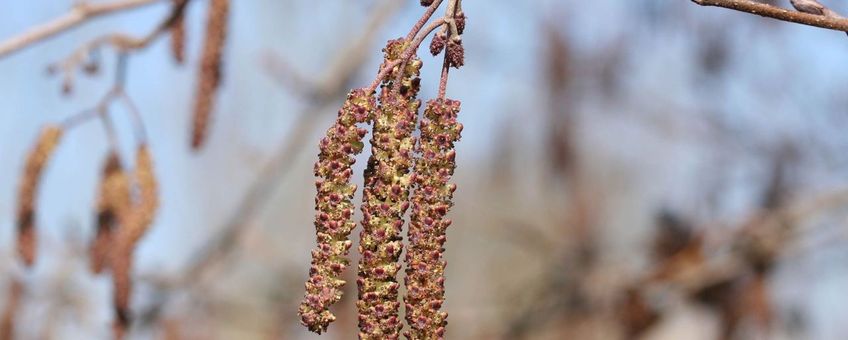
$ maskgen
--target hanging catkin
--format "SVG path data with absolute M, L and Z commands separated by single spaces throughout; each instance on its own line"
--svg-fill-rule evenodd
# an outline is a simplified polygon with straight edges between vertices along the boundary
M 170 28 L 170 43 L 172 55 L 177 63 L 183 64 L 185 59 L 185 40 L 186 36 L 185 17 L 185 10 L 174 19 L 174 21 Z M 187 0 L 173 0 L 173 8 L 178 8 L 181 6 L 185 6 Z
M 116 337 L 120 337 L 128 327 L 131 320 L 129 310 L 129 305 L 132 289 L 131 275 L 133 263 L 133 253 L 138 242 L 148 229 L 152 221 L 158 206 L 157 182 L 153 170 L 153 166 L 150 151 L 146 145 L 141 145 L 137 151 L 136 157 L 136 169 L 133 175 L 135 183 L 138 188 L 138 199 L 127 213 L 118 214 L 121 226 L 113 240 L 113 247 L 111 251 L 114 289 L 114 304 L 116 317 L 115 324 Z
M 35 145 L 27 156 L 24 173 L 21 179 L 19 188 L 17 218 L 17 249 L 25 265 L 30 266 L 34 263 L 36 257 L 37 239 L 35 220 L 36 216 L 35 205 L 37 201 L 38 190 L 44 167 L 58 144 L 62 135 L 62 131 L 60 127 L 52 125 L 44 127 Z
M 193 117 L 192 146 L 196 151 L 204 144 L 208 130 L 211 112 L 213 111 L 216 94 L 221 81 L 222 65 L 222 51 L 226 40 L 229 0 L 211 0 L 209 6 L 205 40 L 203 48 L 199 72 Z
M 363 214 L 359 251 L 362 256 L 359 263 L 358 278 L 359 298 L 357 302 L 359 317 L 360 339 L 398 339 L 402 325 L 398 317 L 399 310 L 397 274 L 400 268 L 399 257 L 403 247 L 401 234 L 404 221 L 403 215 L 409 206 L 408 197 L 412 178 L 411 171 L 414 142 L 413 138 L 420 101 L 415 98 L 419 89 L 421 62 L 414 54 L 409 61 L 402 63 L 384 79 L 380 98 L 380 105 L 371 118 L 373 124 L 372 151 L 364 175 L 365 182 L 361 209 Z M 390 40 L 384 50 L 384 66 L 400 58 L 410 43 L 403 39 Z
M 363 141 L 366 130 L 356 125 L 363 123 L 372 115 L 376 105 L 374 95 L 364 88 L 351 91 L 336 120 L 319 144 L 319 158 L 314 167 L 314 173 L 319 178 L 316 182 L 317 194 L 315 201 L 316 211 L 315 225 L 318 245 L 312 252 L 312 262 L 306 287 L 306 295 L 298 310 L 303 322 L 311 331 L 319 333 L 325 331 L 330 323 L 335 320 L 335 316 L 329 311 L 329 307 L 340 300 L 345 281 L 340 278 L 343 271 L 349 264 L 347 256 L 352 243 L 349 239 L 349 235 L 356 225 L 352 218 L 354 206 L 351 201 L 356 190 L 356 185 L 350 183 L 355 156 L 363 150 Z
M 404 333 L 408 339 L 444 339 L 447 314 L 439 310 L 444 302 L 444 271 L 446 263 L 443 259 L 444 245 L 446 238 L 446 230 L 452 221 L 444 217 L 453 204 L 452 198 L 457 185 L 449 183 L 456 167 L 454 144 L 460 139 L 462 126 L 457 120 L 457 115 L 460 109 L 459 101 L 447 99 L 436 99 L 428 102 L 420 125 L 420 136 L 417 148 L 418 157 L 415 163 L 414 193 L 411 197 L 412 209 L 408 233 L 409 245 L 406 255 L 406 283 L 407 293 L 405 299 L 406 320 L 411 329 Z
M 121 165 L 117 152 L 112 151 L 108 155 L 103 168 L 97 201 L 97 227 L 95 237 L 91 245 L 90 251 L 91 271 L 98 274 L 109 267 L 110 249 L 116 228 L 119 224 L 119 215 L 128 213 L 130 206 L 129 179 Z

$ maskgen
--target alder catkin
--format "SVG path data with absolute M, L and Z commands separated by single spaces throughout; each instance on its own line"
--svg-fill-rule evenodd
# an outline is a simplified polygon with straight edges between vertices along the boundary
M 448 99 L 435 99 L 427 103 L 420 125 L 420 136 L 416 151 L 418 155 L 414 167 L 415 179 L 413 183 L 414 191 L 411 198 L 412 208 L 408 233 L 409 245 L 406 255 L 406 274 L 405 283 L 407 291 L 405 299 L 406 320 L 411 329 L 405 332 L 407 339 L 444 339 L 447 314 L 439 310 L 444 302 L 444 271 L 446 263 L 443 259 L 444 245 L 446 238 L 446 229 L 452 222 L 444 217 L 453 204 L 452 198 L 457 185 L 449 183 L 456 166 L 454 145 L 461 137 L 462 126 L 457 120 L 457 115 L 460 109 L 459 101 Z
M 422 63 L 414 54 L 410 60 L 393 70 L 383 81 L 379 107 L 371 118 L 373 124 L 372 151 L 364 175 L 365 184 L 361 209 L 363 214 L 359 251 L 362 256 L 359 263 L 357 284 L 359 293 L 357 304 L 359 315 L 360 339 L 398 339 L 402 325 L 398 316 L 399 310 L 397 274 L 400 268 L 399 257 L 403 247 L 401 234 L 404 221 L 403 216 L 409 205 L 408 199 L 411 180 L 412 153 L 414 145 L 413 132 L 416 128 L 417 113 L 421 102 L 415 98 L 420 88 L 419 76 Z M 384 50 L 384 66 L 401 57 L 408 44 L 403 38 L 390 41 Z M 399 78 L 400 84 L 395 83 Z
M 158 207 L 158 187 L 153 168 L 152 160 L 149 148 L 145 145 L 141 145 L 137 151 L 136 158 L 136 167 L 133 178 L 138 188 L 138 199 L 132 206 L 127 213 L 119 214 L 119 218 L 121 227 L 114 237 L 113 242 L 111 265 L 113 273 L 115 319 L 115 335 L 120 336 L 127 328 L 131 320 L 129 310 L 129 305 L 132 289 L 131 275 L 133 263 L 133 253 L 138 242 L 149 228 Z
M 109 267 L 110 251 L 114 232 L 119 224 L 119 215 L 128 213 L 130 206 L 130 186 L 129 179 L 121 165 L 118 153 L 112 150 L 107 157 L 98 190 L 97 209 L 97 227 L 95 236 L 90 249 L 91 271 L 98 274 Z
M 205 38 L 202 54 L 196 93 L 193 117 L 192 138 L 191 144 L 193 149 L 197 150 L 204 144 L 208 130 L 211 112 L 213 111 L 216 94 L 221 81 L 222 67 L 222 53 L 226 38 L 229 7 L 229 0 L 211 0 L 209 6 Z
M 350 92 L 336 120 L 319 144 L 320 149 L 319 158 L 314 167 L 314 174 L 319 178 L 316 182 L 317 194 L 315 201 L 316 212 L 315 223 L 318 246 L 312 252 L 312 264 L 309 271 L 309 278 L 306 284 L 306 295 L 299 308 L 302 323 L 312 331 L 318 333 L 325 331 L 330 323 L 335 320 L 335 316 L 329 311 L 329 307 L 340 300 L 345 281 L 341 279 L 342 272 L 349 265 L 348 255 L 351 244 L 349 236 L 356 225 L 352 218 L 354 207 L 351 201 L 356 190 L 356 185 L 351 184 L 352 167 L 355 162 L 355 155 L 360 153 L 364 146 L 362 141 L 367 131 L 356 125 L 366 122 L 373 113 L 376 105 L 374 96 L 366 89 L 358 89 Z
M 178 64 L 183 64 L 185 59 L 185 38 L 186 34 L 185 19 L 185 11 L 176 17 L 170 28 L 170 44 L 173 57 Z M 181 6 L 185 6 L 186 0 L 173 0 L 173 8 L 178 8 Z
M 35 145 L 27 156 L 24 173 L 21 179 L 19 188 L 17 218 L 17 245 L 18 251 L 25 265 L 30 266 L 35 262 L 37 244 L 37 239 L 35 222 L 36 214 L 35 207 L 39 185 L 44 167 L 61 139 L 62 131 L 60 127 L 55 125 L 49 125 L 44 127 Z

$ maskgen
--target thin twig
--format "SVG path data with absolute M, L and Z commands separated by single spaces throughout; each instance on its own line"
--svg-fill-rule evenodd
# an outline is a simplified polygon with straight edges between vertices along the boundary
M 819 15 L 810 14 L 794 11 L 766 4 L 747 0 L 690 0 L 694 3 L 703 6 L 710 6 L 721 7 L 784 21 L 834 30 L 848 32 L 848 19 L 844 18 L 836 18 Z
M 432 16 L 441 4 L 443 0 L 436 0 L 428 7 L 424 14 L 419 20 L 413 27 L 407 35 L 405 40 L 409 40 L 413 39 Z
M 444 99 L 446 95 L 446 91 L 449 75 L 450 64 L 446 54 L 444 59 L 441 74 L 438 91 L 438 99 Z
M 149 33 L 141 37 L 135 37 L 120 33 L 112 33 L 98 37 L 84 44 L 63 60 L 50 66 L 50 69 L 60 70 L 66 75 L 66 83 L 69 82 L 77 67 L 85 61 L 87 56 L 107 45 L 113 46 L 119 53 L 119 63 L 125 62 L 126 55 L 129 51 L 143 49 L 148 46 L 160 36 L 169 31 L 170 27 L 175 24 L 180 16 L 182 16 L 187 4 L 187 0 L 174 6 L 168 16 L 161 22 Z M 119 73 L 115 76 L 119 77 L 117 85 L 122 86 L 124 81 L 124 75 Z M 118 71 L 124 71 L 123 67 L 119 66 Z
M 444 99 L 446 95 L 447 81 L 448 83 L 450 64 L 447 51 L 446 49 L 444 52 L 444 57 L 438 91 L 438 99 Z M 449 25 L 447 27 L 450 31 L 449 39 L 452 39 L 454 35 L 458 35 L 454 18 L 455 18 L 457 10 L 460 5 L 459 0 L 450 0 L 446 12 L 445 16 L 448 20 Z
M 110 3 L 98 4 L 79 3 L 72 8 L 71 11 L 46 23 L 37 26 L 17 36 L 12 37 L 4 41 L 0 42 L 0 58 L 10 55 L 15 52 L 19 51 L 37 42 L 44 40 L 57 34 L 66 31 L 94 18 L 110 14 L 133 9 L 158 2 L 163 0 L 123 0 Z

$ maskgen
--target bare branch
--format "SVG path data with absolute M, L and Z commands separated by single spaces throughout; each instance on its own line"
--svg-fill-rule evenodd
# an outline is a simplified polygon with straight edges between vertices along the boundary
M 28 31 L 4 41 L 0 42 L 0 58 L 5 57 L 13 53 L 21 50 L 33 44 L 75 27 L 85 22 L 98 17 L 122 11 L 129 10 L 158 2 L 163 0 L 122 0 L 109 3 L 97 4 L 80 3 L 74 6 L 71 11 L 63 15 L 43 24 L 34 27 Z
M 837 18 L 820 15 L 808 14 L 748 0 L 690 0 L 694 3 L 703 6 L 709 6 L 722 7 L 752 14 L 784 21 L 828 29 L 840 31 L 848 32 L 848 18 Z

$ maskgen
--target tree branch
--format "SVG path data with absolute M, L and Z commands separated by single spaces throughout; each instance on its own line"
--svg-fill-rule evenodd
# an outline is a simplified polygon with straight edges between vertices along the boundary
M 833 18 L 820 15 L 808 14 L 748 0 L 690 0 L 694 3 L 703 6 L 710 6 L 721 7 L 784 21 L 833 30 L 848 32 L 848 19 L 844 18 Z
M 50 21 L 37 26 L 19 35 L 0 42 L 0 58 L 5 57 L 23 49 L 33 44 L 75 27 L 89 20 L 102 16 L 122 11 L 129 10 L 158 2 L 163 0 L 122 0 L 109 3 L 97 4 L 80 3 L 76 5 L 67 13 Z

